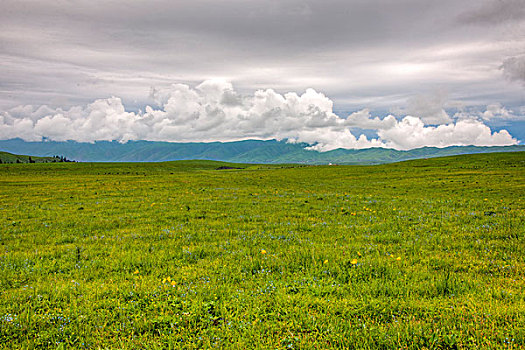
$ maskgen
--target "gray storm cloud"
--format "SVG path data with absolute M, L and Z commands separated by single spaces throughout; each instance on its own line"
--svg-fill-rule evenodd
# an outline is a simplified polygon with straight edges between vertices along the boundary
M 245 93 L 258 89 L 273 88 L 277 92 L 300 91 L 312 87 L 329 95 L 335 103 L 335 109 L 352 111 L 367 108 L 382 112 L 401 105 L 410 97 L 445 87 L 451 99 L 479 106 L 497 102 L 515 108 L 523 105 L 522 87 L 505 79 L 498 68 L 505 59 L 523 55 L 525 20 L 522 0 L 443 0 L 439 1 L 405 0 L 336 0 L 324 1 L 302 0 L 257 1 L 253 0 L 143 1 L 112 0 L 102 5 L 98 1 L 3 0 L 0 13 L 0 109 L 4 111 L 20 104 L 49 105 L 55 107 L 83 105 L 105 96 L 118 95 L 128 108 L 136 110 L 148 104 L 147 93 L 151 86 L 167 86 L 173 82 L 195 84 L 211 77 L 224 78 L 235 83 L 239 90 Z M 420 114 L 422 120 L 446 121 L 446 116 L 438 109 Z M 509 60 L 505 66 L 509 76 L 519 77 L 515 61 Z M 421 112 L 418 103 L 413 103 L 414 112 Z
M 489 1 L 480 1 L 479 7 L 464 13 L 459 16 L 459 19 L 468 23 L 480 25 L 492 24 L 499 25 L 505 24 L 509 22 L 518 22 L 525 18 L 525 8 L 522 0 L 493 0 Z
M 504 73 L 509 79 L 513 80 L 518 81 L 525 85 L 525 55 L 522 56 L 512 57 L 505 59 L 501 67 L 503 69 Z
M 374 116 L 366 109 L 350 114 L 345 119 L 333 113 L 333 101 L 323 94 L 311 89 L 299 94 L 292 92 L 280 94 L 271 89 L 258 90 L 248 95 L 239 94 L 228 81 L 221 80 L 208 80 L 194 87 L 183 84 L 174 84 L 167 88 L 152 89 L 151 95 L 157 106 L 148 106 L 141 112 L 128 112 L 118 97 L 97 100 L 85 106 L 76 106 L 69 109 L 52 109 L 46 106 L 18 106 L 0 114 L 0 139 L 21 138 L 28 141 L 38 141 L 44 138 L 58 141 L 73 140 L 81 142 L 91 142 L 99 140 L 116 140 L 121 142 L 140 140 L 182 142 L 199 141 L 229 141 L 245 139 L 286 139 L 290 142 L 304 142 L 311 145 L 310 149 L 325 151 L 338 148 L 357 149 L 373 147 L 385 147 L 399 149 L 408 149 L 426 146 L 476 145 L 485 146 L 517 144 L 516 140 L 505 130 L 494 132 L 477 117 L 464 116 L 455 122 L 447 119 L 445 124 L 434 126 L 424 124 L 427 117 L 409 116 L 398 118 L 390 115 L 384 118 Z M 368 138 L 364 135 L 355 136 L 352 132 L 355 128 L 373 130 L 377 133 L 377 138 Z M 501 113 L 502 107 L 494 107 L 485 113 Z M 422 102 L 418 102 L 418 108 L 423 108 Z

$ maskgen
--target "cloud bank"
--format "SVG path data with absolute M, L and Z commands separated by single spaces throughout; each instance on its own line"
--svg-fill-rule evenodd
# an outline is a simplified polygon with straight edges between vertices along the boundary
M 333 101 L 321 93 L 309 88 L 302 95 L 292 92 L 280 94 L 271 89 L 259 90 L 249 95 L 242 95 L 235 91 L 231 83 L 221 80 L 207 80 L 193 88 L 184 84 L 175 84 L 163 89 L 151 89 L 151 97 L 156 105 L 146 107 L 144 111 L 128 112 L 119 97 L 99 99 L 85 106 L 78 106 L 67 109 L 53 109 L 46 106 L 35 107 L 30 105 L 16 107 L 0 114 L 0 139 L 21 138 L 27 141 L 39 141 L 45 138 L 57 141 L 72 140 L 82 142 L 90 142 L 102 140 L 126 142 L 130 140 L 168 141 L 175 142 L 231 141 L 245 139 L 273 139 L 309 143 L 310 149 L 326 151 L 338 148 L 357 149 L 373 147 L 408 149 L 426 146 L 443 147 L 457 145 L 497 146 L 517 144 L 516 140 L 505 130 L 494 132 L 482 122 L 481 116 L 462 116 L 455 121 L 439 108 L 431 109 L 427 114 L 400 117 L 388 116 L 384 118 L 372 116 L 367 108 L 342 118 L 333 112 Z M 504 110 L 501 106 L 491 107 L 482 117 L 488 117 Z M 369 138 L 362 134 L 355 136 L 356 130 L 373 130 L 377 136 Z M 412 111 L 423 110 L 424 101 L 415 100 Z
M 147 97 L 150 86 L 167 86 L 174 82 L 195 85 L 209 77 L 224 78 L 235 83 L 237 90 L 246 93 L 270 87 L 279 92 L 302 91 L 311 86 L 333 98 L 337 110 L 352 111 L 368 108 L 382 113 L 396 106 L 402 108 L 409 97 L 443 88 L 451 99 L 472 106 L 482 106 L 497 102 L 514 109 L 523 108 L 523 58 L 525 43 L 525 12 L 522 0 L 443 0 L 437 1 L 405 0 L 333 0 L 327 1 L 299 0 L 259 1 L 255 0 L 201 1 L 179 0 L 132 1 L 126 0 L 105 1 L 103 7 L 97 1 L 1 0 L 0 18 L 0 111 L 27 104 L 67 108 L 77 105 L 85 105 L 99 98 L 114 95 L 120 96 L 126 107 L 134 110 L 148 103 Z M 446 116 L 438 109 L 419 115 L 420 101 L 412 101 L 412 109 L 405 113 L 442 123 Z

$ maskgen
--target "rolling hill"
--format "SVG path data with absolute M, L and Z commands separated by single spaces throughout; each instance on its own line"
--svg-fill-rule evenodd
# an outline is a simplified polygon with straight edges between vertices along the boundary
M 65 162 L 70 161 L 60 156 L 44 157 L 34 156 L 14 154 L 8 152 L 4 152 L 0 151 L 0 164 L 21 163 L 50 163 Z

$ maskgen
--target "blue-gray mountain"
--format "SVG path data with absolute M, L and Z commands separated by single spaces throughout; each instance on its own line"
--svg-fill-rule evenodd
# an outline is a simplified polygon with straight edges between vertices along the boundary
M 268 140 L 269 141 L 250 140 L 231 142 L 189 143 L 180 143 L 141 141 L 130 141 L 126 143 L 103 141 L 92 143 L 44 141 L 40 142 L 27 142 L 19 139 L 0 140 L 0 151 L 37 156 L 49 156 L 60 155 L 72 160 L 90 162 L 116 162 L 163 161 L 197 159 L 215 160 L 244 163 L 296 163 L 319 164 L 335 163 L 340 164 L 372 164 L 393 162 L 412 159 L 476 153 L 525 151 L 525 146 L 486 147 L 468 146 L 458 146 L 442 148 L 427 147 L 405 151 L 400 151 L 391 149 L 375 148 L 356 150 L 341 149 L 325 152 L 306 150 L 307 144 L 291 144 L 284 141 Z

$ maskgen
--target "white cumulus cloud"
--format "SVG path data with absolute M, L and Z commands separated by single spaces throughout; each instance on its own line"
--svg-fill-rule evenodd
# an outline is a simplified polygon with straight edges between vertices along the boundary
M 122 142 L 134 140 L 169 141 L 173 142 L 228 141 L 247 139 L 274 139 L 308 143 L 310 149 L 326 151 L 338 148 L 354 148 L 385 147 L 400 149 L 408 149 L 425 146 L 443 147 L 453 145 L 509 145 L 518 143 L 507 131 L 492 132 L 480 119 L 465 117 L 455 122 L 441 109 L 441 100 L 434 104 L 436 108 L 420 116 L 406 116 L 400 119 L 390 115 L 384 118 L 371 115 L 367 109 L 355 112 L 344 118 L 334 114 L 332 100 L 311 88 L 301 94 L 292 92 L 280 94 L 271 89 L 259 90 L 250 95 L 242 95 L 235 91 L 231 83 L 220 80 L 208 80 L 195 87 L 183 84 L 174 84 L 167 88 L 151 90 L 151 97 L 155 102 L 156 106 L 147 106 L 143 112 L 127 112 L 120 98 L 116 97 L 97 100 L 85 106 L 79 106 L 66 110 L 46 107 L 20 106 L 0 114 L 0 139 L 20 138 L 30 141 L 36 141 L 45 138 L 58 141 L 73 140 L 81 142 L 91 142 L 99 140 L 116 140 Z M 378 137 L 369 139 L 364 135 L 355 135 L 351 132 L 360 129 L 374 130 Z M 489 107 L 486 113 L 503 113 L 504 107 L 496 105 Z M 415 111 L 425 103 L 416 104 Z M 436 125 L 426 125 L 440 122 L 446 124 Z
M 515 144 L 516 142 L 506 130 L 492 133 L 489 127 L 484 124 L 480 121 L 473 119 L 460 120 L 455 123 L 445 124 L 437 126 L 426 126 L 421 119 L 415 117 L 407 116 L 397 123 L 392 128 L 379 130 L 378 134 L 381 139 L 386 140 L 386 146 L 398 149 L 406 149 L 417 148 L 426 146 L 439 147 L 468 145 L 487 146 L 501 146 Z
M 481 117 L 486 120 L 499 119 L 520 119 L 518 115 L 517 117 L 513 112 L 513 111 L 506 108 L 500 104 L 498 103 L 493 103 L 495 104 L 491 104 L 487 105 L 486 111 L 481 114 Z

